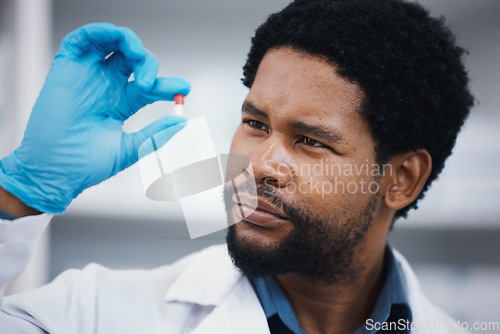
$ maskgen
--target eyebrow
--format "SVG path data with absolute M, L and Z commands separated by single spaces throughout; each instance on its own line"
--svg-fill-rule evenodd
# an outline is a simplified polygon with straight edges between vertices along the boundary
M 313 125 L 309 124 L 299 121 L 295 121 L 291 123 L 292 127 L 305 133 L 313 136 L 319 139 L 324 140 L 330 143 L 334 144 L 343 142 L 344 140 L 342 136 L 327 128 L 319 125 Z M 269 119 L 269 117 L 267 113 L 261 110 L 248 101 L 244 101 L 242 107 L 242 112 L 245 112 L 251 115 L 264 118 Z
M 247 101 L 244 101 L 242 107 L 242 112 L 245 112 L 250 114 L 254 116 L 260 117 L 268 119 L 268 114 L 254 106 L 253 104 Z
M 310 134 L 317 138 L 327 141 L 331 143 L 340 143 L 344 141 L 342 135 L 338 134 L 331 130 L 325 127 L 318 125 L 314 125 L 308 124 L 298 121 L 291 122 L 291 126 L 305 133 Z

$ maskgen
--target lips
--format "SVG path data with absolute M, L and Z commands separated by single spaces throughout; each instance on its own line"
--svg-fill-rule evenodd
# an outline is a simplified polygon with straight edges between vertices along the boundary
M 234 195 L 232 200 L 239 206 L 238 215 L 244 222 L 259 226 L 265 228 L 274 228 L 289 220 L 286 214 L 271 204 L 259 198 L 256 199 L 243 194 L 238 194 L 238 201 Z M 257 201 L 257 206 L 255 209 L 255 204 Z

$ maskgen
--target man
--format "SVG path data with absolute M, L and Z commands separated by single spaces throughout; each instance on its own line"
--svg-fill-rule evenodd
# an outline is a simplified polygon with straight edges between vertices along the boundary
M 244 70 L 244 84 L 250 88 L 242 108 L 242 120 L 232 141 L 231 152 L 249 156 L 254 171 L 259 205 L 253 213 L 246 205 L 250 193 L 226 198 L 229 226 L 226 247 L 213 247 L 156 270 L 116 272 L 91 264 L 82 271 L 67 271 L 49 285 L 21 295 L 6 298 L 0 316 L 0 328 L 27 333 L 112 333 L 387 333 L 458 332 L 452 320 L 425 299 L 410 268 L 401 255 L 387 245 L 387 237 L 394 221 L 416 205 L 443 167 L 473 103 L 462 59 L 464 51 L 455 45 L 453 36 L 440 20 L 432 19 L 421 6 L 396 0 L 298 0 L 272 16 L 256 31 Z M 21 147 L 1 163 L 2 209 L 11 215 L 24 218 L 2 222 L 1 228 L 6 231 L 2 246 L 3 284 L 18 274 L 27 259 L 31 242 L 51 217 L 39 212 L 60 213 L 84 189 L 105 179 L 135 162 L 138 142 L 168 127 L 165 141 L 183 126 L 180 119 L 169 119 L 131 136 L 121 133 L 120 123 L 144 104 L 187 92 L 189 86 L 179 79 L 155 78 L 156 62 L 129 30 L 108 25 L 90 25 L 74 32 L 64 40 L 35 107 Z M 43 130 L 48 120 L 54 122 L 57 116 L 61 134 Z M 137 82 L 126 83 L 133 70 Z M 80 80 L 74 84 L 74 72 Z

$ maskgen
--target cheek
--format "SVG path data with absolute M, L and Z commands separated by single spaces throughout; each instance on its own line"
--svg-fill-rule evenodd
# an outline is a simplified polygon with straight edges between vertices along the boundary
M 296 170 L 295 181 L 286 191 L 295 198 L 295 200 L 304 204 L 319 213 L 325 214 L 334 211 L 341 212 L 357 203 L 363 202 L 379 192 L 379 184 L 377 180 L 372 174 L 372 165 L 365 163 L 348 163 L 336 161 L 322 161 L 311 165 L 303 165 Z

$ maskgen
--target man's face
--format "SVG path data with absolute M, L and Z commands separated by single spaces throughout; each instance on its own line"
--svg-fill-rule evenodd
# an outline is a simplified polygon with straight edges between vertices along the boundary
M 242 221 L 229 227 L 227 239 L 229 251 L 236 265 L 249 276 L 266 276 L 293 272 L 331 281 L 356 275 L 355 248 L 361 247 L 371 226 L 377 203 L 380 171 L 375 164 L 374 142 L 368 125 L 361 117 L 358 111 L 363 101 L 363 93 L 360 87 L 339 76 L 332 65 L 320 58 L 284 46 L 267 52 L 260 65 L 253 84 L 243 104 L 242 121 L 233 138 L 231 153 L 249 156 L 255 176 L 259 206 L 253 213 L 244 205 L 246 197 L 228 199 L 228 214 L 230 222 Z

